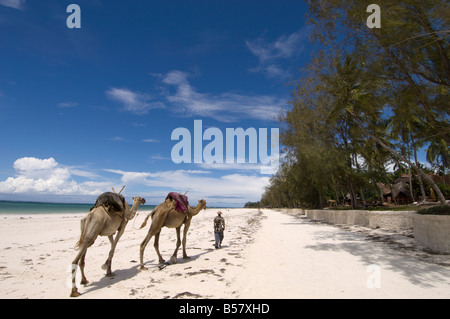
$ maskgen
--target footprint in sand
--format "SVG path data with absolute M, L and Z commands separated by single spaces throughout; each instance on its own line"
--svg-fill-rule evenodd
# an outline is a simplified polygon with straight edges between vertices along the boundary
M 33 265 L 32 259 L 22 259 L 22 263 L 26 265 Z

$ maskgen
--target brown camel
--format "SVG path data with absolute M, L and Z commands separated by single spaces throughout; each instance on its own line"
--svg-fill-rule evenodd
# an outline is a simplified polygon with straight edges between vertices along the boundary
M 128 222 L 135 216 L 137 209 L 140 205 L 145 203 L 145 199 L 140 197 L 134 197 L 131 210 L 122 195 L 113 193 L 103 193 L 97 200 L 96 205 L 91 209 L 90 213 L 81 220 L 81 235 L 77 245 L 79 251 L 72 263 L 72 290 L 70 296 L 75 297 L 80 296 L 75 283 L 76 269 L 79 264 L 82 277 L 81 284 L 87 284 L 88 282 L 84 273 L 85 259 L 86 251 L 94 242 L 98 235 L 103 236 L 108 236 L 111 246 L 108 258 L 102 268 L 107 271 L 106 276 L 113 276 L 111 269 L 111 264 L 115 249 L 118 242 L 123 233 Z M 117 230 L 115 238 L 113 236 Z
M 175 208 L 175 201 L 168 198 L 163 203 L 157 206 L 145 220 L 141 227 L 142 228 L 146 225 L 147 219 L 151 216 L 153 220 L 147 235 L 140 246 L 140 270 L 145 270 L 148 268 L 144 267 L 143 258 L 144 251 L 146 246 L 152 237 L 155 236 L 154 245 L 156 251 L 159 258 L 159 263 L 164 263 L 165 261 L 162 257 L 159 251 L 159 237 L 163 227 L 174 228 L 176 229 L 177 239 L 176 248 L 170 260 L 173 264 L 177 262 L 177 252 L 182 242 L 183 245 L 183 259 L 189 259 L 186 253 L 186 236 L 193 216 L 197 215 L 202 209 L 206 209 L 206 201 L 202 199 L 198 201 L 198 205 L 195 207 L 188 206 L 188 210 L 186 213 L 178 212 Z M 183 241 L 180 240 L 180 229 L 184 223 L 183 236 Z

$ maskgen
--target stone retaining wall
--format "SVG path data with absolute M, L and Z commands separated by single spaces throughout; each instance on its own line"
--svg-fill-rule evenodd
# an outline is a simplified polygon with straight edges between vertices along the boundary
M 401 212 L 397 211 L 368 211 L 369 219 L 369 227 L 374 228 L 381 228 L 399 231 L 404 230 L 413 229 L 413 215 L 416 213 L 412 211 L 405 211 Z
M 306 216 L 311 219 L 316 220 L 323 220 L 328 223 L 335 224 L 345 224 L 365 226 L 369 226 L 368 211 L 358 210 L 305 210 Z
M 414 214 L 413 217 L 414 237 L 416 241 L 432 250 L 432 251 L 440 253 L 450 253 L 450 216 L 428 215 Z
M 305 210 L 307 218 L 317 220 L 322 220 L 328 223 L 335 224 L 346 224 L 363 226 L 367 226 L 373 228 L 381 228 L 398 231 L 401 230 L 413 229 L 413 224 L 412 217 L 415 212 L 405 211 L 400 212 L 398 211 L 378 211 L 356 210 Z
M 379 228 L 396 231 L 409 230 L 413 230 L 415 240 L 435 252 L 442 253 L 450 253 L 450 216 L 426 215 L 420 215 L 413 211 L 378 211 L 356 210 L 301 210 L 292 209 L 285 212 L 301 214 L 305 214 L 307 218 L 314 220 L 322 220 L 331 224 L 358 225 L 373 228 Z
M 277 209 L 275 210 L 280 211 L 292 214 L 299 215 L 303 215 L 305 214 L 305 210 L 300 208 L 280 208 L 282 209 Z

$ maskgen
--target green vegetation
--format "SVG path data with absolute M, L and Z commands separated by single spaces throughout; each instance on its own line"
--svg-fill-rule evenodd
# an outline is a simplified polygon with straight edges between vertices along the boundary
M 247 202 L 244 206 L 244 208 L 260 208 L 260 202 Z
M 450 206 L 448 205 L 442 205 L 438 206 L 434 206 L 429 208 L 422 209 L 418 211 L 419 214 L 434 215 L 450 215 Z
M 349 205 L 355 209 L 359 202 L 367 200 L 382 200 L 383 195 L 378 184 L 389 185 L 402 173 L 410 175 L 408 186 L 411 197 L 415 200 L 432 195 L 444 205 L 449 189 L 448 185 L 439 187 L 427 173 L 447 174 L 450 164 L 450 125 L 449 121 L 450 69 L 450 29 L 450 5 L 447 1 L 387 0 L 380 3 L 382 24 L 380 28 L 369 29 L 364 22 L 367 17 L 366 8 L 373 1 L 311 0 L 309 4 L 309 20 L 317 50 L 311 62 L 302 72 L 291 93 L 290 106 L 280 114 L 281 138 L 286 156 L 277 174 L 273 176 L 261 200 L 261 206 L 278 207 L 324 207 L 329 199 L 340 203 L 349 193 Z M 422 148 L 426 149 L 427 160 L 433 168 L 427 169 L 418 161 L 417 153 Z

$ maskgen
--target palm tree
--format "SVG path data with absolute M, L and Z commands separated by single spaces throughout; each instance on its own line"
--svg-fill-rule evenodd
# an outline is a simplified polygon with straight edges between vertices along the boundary
M 446 142 L 442 137 L 441 139 L 433 140 L 430 144 L 426 152 L 427 159 L 430 163 L 434 164 L 435 163 L 445 175 L 447 169 L 450 167 L 450 152 L 449 147 Z
M 446 204 L 445 198 L 436 183 L 417 166 L 404 156 L 398 152 L 385 141 L 373 133 L 373 127 L 378 121 L 379 115 L 382 110 L 380 105 L 382 102 L 377 95 L 377 80 L 366 74 L 361 63 L 358 62 L 357 58 L 347 54 L 344 58 L 343 64 L 339 59 L 335 60 L 334 68 L 328 77 L 324 77 L 325 90 L 334 96 L 333 113 L 345 112 L 349 115 L 349 119 L 360 128 L 362 135 L 366 135 L 395 157 L 411 166 L 415 171 L 431 185 L 442 204 Z
M 399 140 L 403 143 L 402 150 L 406 150 L 403 154 L 404 156 L 409 158 L 411 155 L 411 148 L 413 153 L 415 165 L 418 166 L 417 153 L 417 149 L 422 145 L 421 140 L 415 138 L 423 133 L 423 122 L 419 114 L 421 111 L 417 103 L 407 101 L 410 96 L 401 91 L 394 95 L 392 106 L 393 114 L 390 119 L 389 124 L 391 138 Z M 420 186 L 422 197 L 422 201 L 426 200 L 425 192 L 421 176 L 417 174 Z M 414 197 L 412 187 L 412 181 L 411 166 L 408 164 L 410 190 L 412 199 Z

